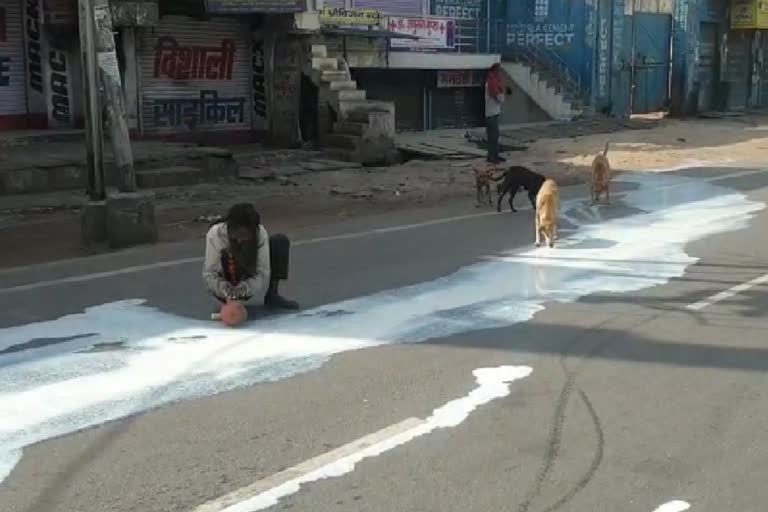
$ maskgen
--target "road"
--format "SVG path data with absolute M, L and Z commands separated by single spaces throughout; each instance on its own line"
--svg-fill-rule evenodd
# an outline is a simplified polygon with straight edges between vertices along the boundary
M 768 493 L 762 478 L 768 471 L 766 350 L 768 259 L 768 170 L 733 168 L 685 168 L 662 174 L 623 174 L 614 182 L 614 205 L 587 208 L 585 188 L 563 189 L 563 226 L 558 248 L 533 249 L 530 210 L 500 215 L 462 205 L 369 218 L 293 233 L 292 277 L 284 292 L 302 301 L 301 313 L 260 318 L 239 329 L 226 329 L 207 319 L 214 306 L 200 288 L 200 244 L 176 244 L 0 272 L 0 479 L 0 509 L 4 512 L 192 512 L 274 510 L 317 511 L 660 511 L 764 511 Z

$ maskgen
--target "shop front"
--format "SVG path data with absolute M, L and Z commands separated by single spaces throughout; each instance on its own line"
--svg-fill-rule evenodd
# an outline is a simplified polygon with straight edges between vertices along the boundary
M 211 17 L 205 21 L 185 16 L 164 16 L 156 27 L 140 30 L 137 50 L 139 66 L 139 124 L 142 135 L 156 135 L 193 136 L 201 133 L 251 131 L 254 109 L 254 82 L 256 78 L 263 80 L 263 58 L 251 59 L 254 48 L 247 22 L 238 17 Z M 259 112 L 265 107 L 261 104 L 256 106 Z

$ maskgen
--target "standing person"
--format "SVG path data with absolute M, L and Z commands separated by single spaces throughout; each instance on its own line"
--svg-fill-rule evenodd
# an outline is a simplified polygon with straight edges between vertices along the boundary
M 506 161 L 499 154 L 499 121 L 501 112 L 501 108 L 505 100 L 504 90 L 502 84 L 501 71 L 501 67 L 499 63 L 494 63 L 487 72 L 485 88 L 485 107 L 487 146 L 487 161 L 496 164 Z
M 285 280 L 288 276 L 290 241 L 285 235 L 277 234 L 270 237 L 253 205 L 246 203 L 242 203 L 232 206 L 226 216 L 219 222 L 214 224 L 207 233 L 203 274 L 204 282 L 209 292 L 220 301 L 235 300 L 246 302 L 255 297 L 263 297 L 264 305 L 269 308 L 282 309 L 299 309 L 298 303 L 284 298 L 278 294 L 278 285 L 280 280 Z

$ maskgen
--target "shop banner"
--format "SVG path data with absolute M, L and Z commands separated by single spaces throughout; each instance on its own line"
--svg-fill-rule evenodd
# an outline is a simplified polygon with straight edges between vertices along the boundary
M 473 70 L 439 70 L 437 73 L 437 88 L 453 88 L 476 87 L 483 85 L 477 75 Z
M 388 31 L 417 37 L 419 39 L 409 39 L 391 38 L 390 47 L 397 50 L 411 50 L 415 51 L 426 50 L 452 50 L 455 46 L 455 21 L 451 19 L 428 17 L 413 18 L 409 17 L 388 17 Z
M 349 9 L 334 7 L 325 7 L 321 12 L 320 20 L 323 25 L 336 26 L 375 26 L 380 25 L 383 18 L 379 11 L 372 9 Z
M 260 13 L 283 13 L 300 12 L 305 10 L 305 2 L 298 0 L 206 0 L 206 9 L 208 13 L 219 14 L 237 14 Z
M 768 3 L 764 0 L 731 0 L 730 21 L 731 28 L 736 29 L 764 29 L 768 28 Z

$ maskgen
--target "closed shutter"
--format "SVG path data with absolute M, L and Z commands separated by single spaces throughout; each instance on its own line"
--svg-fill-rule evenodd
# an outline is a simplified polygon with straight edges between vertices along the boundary
M 768 106 L 768 37 L 763 37 L 761 40 L 761 53 L 759 77 L 760 82 L 759 97 L 759 106 L 764 107 Z
M 396 131 L 418 131 L 424 129 L 424 106 L 425 72 L 413 70 L 379 70 L 355 69 L 352 77 L 358 82 L 358 87 L 366 91 L 367 98 L 372 100 L 389 101 L 395 104 Z
M 431 129 L 454 128 L 472 128 L 482 126 L 484 122 L 484 96 L 482 87 L 456 87 L 452 88 L 436 88 L 432 89 L 431 119 L 432 123 Z
M 424 14 L 424 5 L 422 0 L 352 0 L 354 8 L 361 9 L 374 9 L 379 11 L 384 14 L 393 15 L 420 15 Z
M 699 111 L 705 111 L 712 108 L 716 79 L 715 74 L 718 48 L 717 41 L 717 25 L 713 23 L 701 23 L 700 28 L 700 38 L 698 44 L 699 57 L 697 65 L 697 79 L 700 88 L 697 107 Z
M 213 17 L 205 21 L 198 21 L 185 16 L 166 16 L 161 19 L 159 26 L 141 31 L 139 51 L 141 114 L 141 125 L 144 133 L 183 133 L 250 129 L 251 125 L 252 102 L 251 97 L 252 70 L 250 41 L 247 28 L 239 17 Z
M 727 46 L 725 78 L 728 83 L 728 93 L 727 106 L 729 109 L 742 110 L 747 107 L 747 100 L 749 93 L 750 55 L 749 40 L 747 36 L 752 34 L 741 31 L 733 31 L 728 36 Z
M 24 116 L 27 111 L 26 107 L 25 80 L 24 46 L 21 4 L 19 0 L 0 0 L 0 118 L 8 116 Z M 5 123 L 0 119 L 0 127 Z

